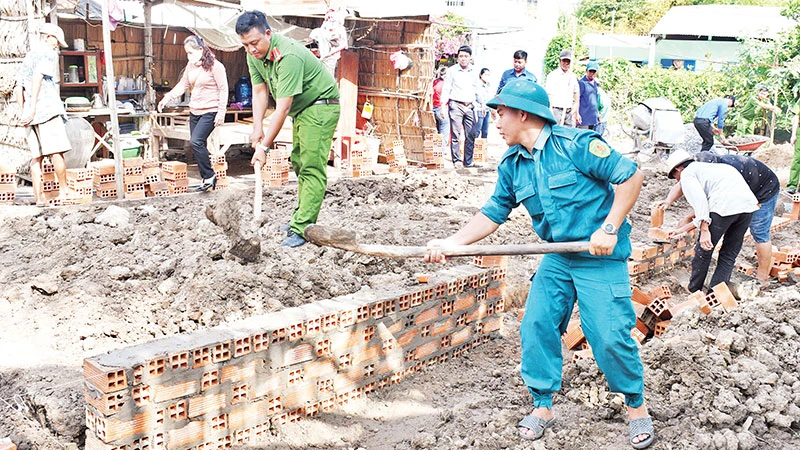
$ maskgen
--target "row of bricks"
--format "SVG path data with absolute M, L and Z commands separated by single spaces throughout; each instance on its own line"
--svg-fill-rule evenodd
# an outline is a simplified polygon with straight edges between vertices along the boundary
M 356 363 L 378 356 L 378 349 L 391 350 L 395 347 L 427 345 L 426 339 L 452 332 L 456 328 L 479 321 L 504 309 L 503 300 L 487 301 L 484 297 L 483 302 L 468 309 L 480 294 L 480 290 L 459 302 L 445 301 L 433 308 L 422 310 L 419 314 L 400 317 L 396 321 L 365 326 L 355 331 L 331 333 L 309 343 L 303 342 L 291 347 L 292 340 L 297 341 L 304 338 L 302 326 L 284 328 L 271 332 L 242 337 L 230 342 L 223 342 L 187 351 L 176 352 L 146 360 L 142 365 L 133 366 L 131 373 L 124 368 L 117 368 L 110 372 L 107 367 L 87 359 L 84 364 L 84 377 L 101 392 L 115 392 L 128 386 L 127 379 L 132 377 L 131 386 L 148 383 L 160 377 L 167 382 L 177 377 L 202 380 L 202 367 L 242 358 L 252 353 L 266 356 L 270 363 L 264 367 L 271 370 L 287 367 L 330 355 L 346 355 L 347 365 L 339 361 L 337 365 L 347 367 L 352 364 L 352 352 L 361 351 L 355 357 Z M 366 348 L 374 338 L 381 340 L 381 347 Z M 310 341 L 309 336 L 323 331 L 318 328 L 304 337 Z M 440 322 L 434 322 L 440 316 L 452 316 Z M 367 317 L 376 313 L 374 309 L 365 313 Z M 398 335 L 397 341 L 393 340 L 393 335 Z M 319 323 L 312 326 L 320 327 Z
M 646 261 L 654 259 L 658 256 L 662 256 L 676 250 L 682 250 L 688 248 L 693 247 L 697 237 L 695 229 L 688 232 L 670 236 L 667 240 L 661 243 L 645 243 L 635 242 L 631 244 L 632 250 L 630 260 L 637 261 Z
M 424 311 L 417 316 L 408 316 L 393 322 L 387 321 L 353 331 L 331 333 L 313 342 L 295 345 L 276 343 L 269 347 L 269 342 L 252 342 L 246 339 L 236 342 L 233 355 L 229 346 L 224 344 L 191 352 L 186 351 L 147 361 L 145 365 L 135 368 L 133 374 L 135 386 L 128 397 L 125 390 L 106 393 L 91 384 L 87 384 L 87 401 L 105 414 L 117 413 L 122 409 L 123 399 L 132 399 L 141 407 L 139 399 L 147 398 L 157 403 L 173 399 L 175 394 L 190 393 L 261 374 L 272 380 L 284 380 L 279 384 L 291 387 L 296 384 L 293 377 L 282 372 L 285 368 L 306 363 L 304 368 L 293 370 L 315 378 L 329 372 L 344 373 L 356 368 L 362 369 L 379 358 L 388 358 L 393 355 L 407 362 L 423 358 L 440 349 L 459 344 L 471 333 L 467 325 L 473 325 L 478 334 L 498 328 L 491 317 L 505 309 L 501 298 L 469 309 L 461 309 L 448 313 L 442 309 Z M 84 369 L 88 379 L 103 370 L 95 364 L 88 360 Z M 228 361 L 232 358 L 241 358 L 236 364 L 223 367 L 221 371 L 208 371 L 208 367 Z M 139 386 L 143 383 L 160 383 L 153 389 Z M 441 320 L 430 318 L 437 313 L 447 317 Z M 217 381 L 208 386 L 208 377 Z M 391 366 L 378 371 L 391 372 Z
M 417 359 L 369 364 L 357 371 L 337 375 L 333 370 L 312 373 L 309 369 L 289 371 L 289 376 L 295 376 L 295 387 L 284 387 L 272 377 L 262 381 L 254 377 L 244 377 L 226 393 L 210 393 L 179 400 L 162 408 L 145 408 L 128 420 L 105 416 L 87 405 L 87 425 L 103 442 L 117 444 L 130 442 L 139 435 L 157 431 L 181 429 L 188 419 L 218 417 L 236 413 L 255 404 L 268 404 L 272 413 L 314 404 L 329 398 L 345 396 L 362 387 L 380 384 L 381 380 L 400 379 L 428 365 L 446 360 L 452 355 L 457 355 L 488 339 L 488 334 L 500 329 L 501 317 L 495 317 L 479 329 L 466 329 L 453 334 L 453 339 L 448 339 L 448 347 L 444 346 Z M 154 424 L 153 417 L 161 417 Z M 256 384 L 250 389 L 248 382 Z M 256 389 L 262 389 L 260 396 Z M 462 336 L 456 341 L 456 335 Z
M 353 295 L 331 300 L 326 300 L 252 319 L 248 322 L 263 324 L 264 328 L 256 332 L 250 331 L 250 327 L 244 330 L 230 330 L 224 335 L 230 336 L 225 342 L 213 333 L 207 333 L 209 340 L 208 345 L 197 345 L 192 353 L 200 358 L 199 363 L 206 362 L 212 353 L 231 354 L 237 357 L 253 350 L 261 351 L 272 343 L 293 342 L 337 329 L 344 329 L 368 321 L 375 320 L 414 308 L 418 310 L 430 309 L 430 303 L 445 302 L 467 290 L 485 287 L 491 282 L 502 282 L 505 277 L 505 268 L 496 268 L 489 271 L 462 267 L 458 273 L 468 274 L 455 277 L 428 287 L 388 299 L 369 298 Z M 99 367 L 113 365 L 103 362 L 114 358 L 100 356 L 85 360 L 85 374 L 102 392 L 110 392 L 121 389 L 127 385 L 124 369 L 103 370 Z M 174 347 L 176 351 L 160 352 L 153 348 L 153 356 L 146 361 L 157 361 L 164 358 L 163 353 L 179 353 L 186 344 L 181 340 L 172 338 L 158 348 Z M 146 365 L 151 369 L 160 365 Z M 136 351 L 135 347 L 127 352 Z
M 208 414 L 200 420 L 183 420 L 179 427 L 169 429 L 162 426 L 167 420 L 176 417 L 188 416 L 187 404 L 175 404 L 172 409 L 155 411 L 146 416 L 141 416 L 125 424 L 116 424 L 111 427 L 87 408 L 86 450 L 155 450 L 159 449 L 182 450 L 217 450 L 237 444 L 246 444 L 267 434 L 283 425 L 329 412 L 342 407 L 353 401 L 400 382 L 408 376 L 450 359 L 460 357 L 490 339 L 487 334 L 470 342 L 424 361 L 419 361 L 405 369 L 374 381 L 366 382 L 345 392 L 323 396 L 310 400 L 299 406 L 288 406 L 278 397 L 242 404 L 230 411 L 220 414 Z M 117 443 L 109 444 L 96 435 L 98 427 L 106 438 L 109 432 L 118 433 L 140 429 L 149 423 L 148 430 L 124 444 Z

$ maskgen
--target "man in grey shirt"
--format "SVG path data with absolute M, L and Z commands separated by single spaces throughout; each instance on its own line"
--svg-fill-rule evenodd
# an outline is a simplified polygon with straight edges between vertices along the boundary
M 458 51 L 457 56 L 458 64 L 452 66 L 447 70 L 441 95 L 442 113 L 449 110 L 449 115 L 451 130 L 451 152 L 453 164 L 461 161 L 460 152 L 460 143 L 464 141 L 464 150 L 463 167 L 479 167 L 473 163 L 474 134 L 470 133 L 475 123 L 475 105 L 478 100 L 478 75 L 471 65 L 472 51 L 469 46 L 461 46 Z

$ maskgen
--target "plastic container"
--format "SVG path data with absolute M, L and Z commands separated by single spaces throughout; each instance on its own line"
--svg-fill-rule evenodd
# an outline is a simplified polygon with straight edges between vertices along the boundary
M 68 82 L 71 83 L 78 83 L 79 81 L 78 65 L 71 65 L 69 66 L 68 67 Z
M 142 148 L 142 144 L 135 140 L 121 140 L 120 144 L 122 148 L 122 158 L 133 158 L 139 156 L 141 152 Z
M 235 83 L 234 97 L 236 102 L 242 104 L 242 106 L 247 107 L 252 106 L 252 86 L 249 77 L 242 77 Z

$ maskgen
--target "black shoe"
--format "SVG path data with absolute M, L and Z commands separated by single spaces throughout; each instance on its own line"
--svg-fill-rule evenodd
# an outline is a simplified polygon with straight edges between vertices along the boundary
M 290 231 L 287 238 L 281 243 L 281 247 L 288 247 L 293 248 L 298 247 L 304 245 L 307 241 L 303 237 L 296 233 L 292 231 Z
M 794 187 L 789 187 L 791 188 L 787 188 L 787 193 L 791 194 L 789 195 L 794 195 L 796 192 L 796 188 Z
M 215 173 L 210 179 L 206 180 L 204 179 L 202 184 L 196 189 L 196 192 L 205 192 L 209 190 L 209 189 L 213 190 L 215 188 L 217 180 L 216 175 Z

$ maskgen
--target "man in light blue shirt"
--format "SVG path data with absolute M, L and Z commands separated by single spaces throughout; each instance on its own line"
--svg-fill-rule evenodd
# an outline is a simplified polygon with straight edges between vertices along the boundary
M 464 150 L 463 167 L 477 167 L 473 162 L 473 155 L 475 135 L 469 131 L 473 129 L 475 122 L 475 105 L 478 101 L 478 75 L 471 65 L 472 49 L 468 46 L 461 46 L 458 51 L 457 56 L 458 64 L 452 66 L 447 70 L 441 95 L 442 109 L 446 104 L 449 112 L 451 131 L 451 153 L 453 165 L 461 161 L 460 150 L 460 143 L 464 140 Z
M 718 134 L 723 145 L 729 145 L 724 135 L 724 121 L 729 107 L 735 107 L 735 97 L 732 95 L 727 95 L 723 98 L 716 98 L 709 101 L 698 109 L 693 122 L 702 140 L 702 146 L 701 151 L 708 151 L 714 146 L 713 135 Z M 716 119 L 716 127 L 713 126 Z
M 531 79 L 535 82 L 539 82 L 538 81 L 535 75 L 526 69 L 527 57 L 528 53 L 522 50 L 517 50 L 513 55 L 513 68 L 503 72 L 497 90 L 496 94 L 499 94 L 503 87 L 511 80 L 522 77 L 526 77 Z

